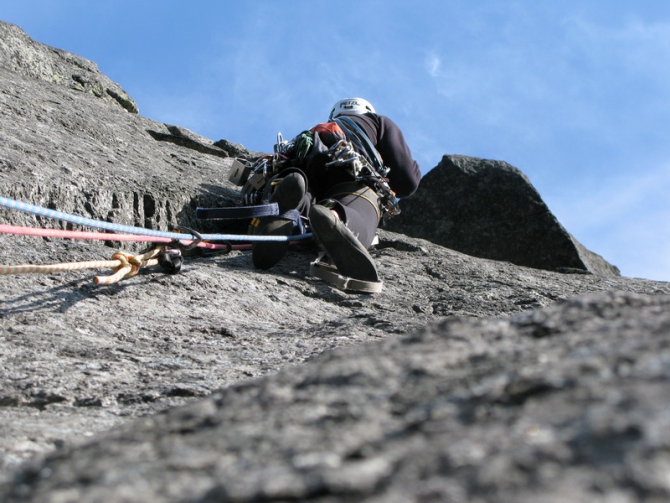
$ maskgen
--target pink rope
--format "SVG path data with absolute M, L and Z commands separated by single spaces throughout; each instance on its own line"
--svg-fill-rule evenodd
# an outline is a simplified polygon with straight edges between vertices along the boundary
M 77 231 L 71 231 L 56 229 L 46 229 L 25 227 L 0 224 L 0 233 L 41 237 L 50 237 L 70 239 L 75 239 L 121 241 L 168 243 L 173 241 L 169 238 L 151 236 L 127 234 L 119 234 L 95 232 Z M 214 250 L 226 249 L 229 245 L 201 242 L 196 246 Z M 232 250 L 244 250 L 252 248 L 250 244 L 242 244 L 238 245 L 232 245 Z M 192 240 L 185 240 L 181 242 L 187 246 L 193 242 Z
M 136 256 L 123 252 L 118 252 L 111 261 L 94 261 L 41 265 L 22 264 L 13 266 L 5 265 L 0 265 L 0 275 L 47 273 L 97 268 L 112 268 L 115 272 L 109 276 L 96 276 L 94 280 L 96 284 L 113 284 L 126 277 L 136 275 L 141 267 L 152 266 L 158 264 L 158 260 L 154 258 L 158 252 L 157 248 L 145 254 Z M 91 240 L 148 242 L 169 244 L 174 240 L 164 237 L 129 234 L 118 234 L 98 232 L 72 231 L 57 229 L 46 229 L 0 224 L 0 233 L 16 235 L 22 235 L 38 237 L 51 237 L 69 239 L 84 239 Z M 229 245 L 204 242 L 199 242 L 196 246 L 213 250 L 227 249 Z M 230 245 L 231 250 L 251 249 L 251 244 Z M 186 246 L 192 244 L 194 240 L 183 240 L 182 244 Z

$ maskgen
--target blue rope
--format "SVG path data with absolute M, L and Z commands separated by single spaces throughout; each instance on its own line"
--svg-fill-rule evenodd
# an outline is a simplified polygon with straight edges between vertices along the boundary
M 0 196 L 0 206 L 71 223 L 117 232 L 175 239 L 180 240 L 193 240 L 197 237 L 190 234 L 162 231 L 111 223 L 42 207 Z M 280 236 L 217 234 L 202 234 L 201 238 L 206 241 L 273 241 L 277 242 L 306 240 L 312 237 L 311 233 L 294 236 Z

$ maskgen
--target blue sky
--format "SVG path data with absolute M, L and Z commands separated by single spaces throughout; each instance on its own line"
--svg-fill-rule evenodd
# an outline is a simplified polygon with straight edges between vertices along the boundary
M 361 95 L 400 125 L 424 174 L 437 165 L 443 154 L 458 154 L 506 161 L 524 171 L 557 218 L 585 246 L 619 267 L 625 276 L 670 281 L 670 20 L 670 1 L 556 0 L 365 0 L 329 2 L 314 0 L 254 0 L 152 1 L 0 0 L 0 19 L 17 24 L 37 41 L 76 53 L 93 61 L 137 101 L 142 115 L 161 122 L 183 126 L 213 140 L 225 138 L 255 150 L 270 151 L 279 131 L 288 138 L 325 119 L 335 100 Z

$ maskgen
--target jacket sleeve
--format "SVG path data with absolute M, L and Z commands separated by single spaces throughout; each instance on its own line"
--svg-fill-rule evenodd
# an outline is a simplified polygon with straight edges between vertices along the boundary
M 386 166 L 390 168 L 388 177 L 390 186 L 398 198 L 406 197 L 412 194 L 417 190 L 421 177 L 421 173 L 418 164 L 413 158 L 410 150 L 399 127 L 390 119 L 384 116 L 378 116 L 379 122 L 379 127 L 376 148 L 380 154 Z

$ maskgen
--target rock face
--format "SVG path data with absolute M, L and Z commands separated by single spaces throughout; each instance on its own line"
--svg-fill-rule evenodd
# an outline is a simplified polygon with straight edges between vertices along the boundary
M 22 30 L 17 26 L 0 21 L 0 62 L 5 69 L 31 77 L 67 87 L 74 90 L 90 93 L 95 96 L 118 105 L 129 112 L 138 113 L 138 107 L 122 88 L 100 72 L 96 64 L 77 55 L 41 44 L 34 41 Z
M 117 86 L 97 72 L 95 64 L 73 55 L 33 42 L 15 26 L 0 22 L 0 109 L 2 132 L 0 139 L 0 186 L 5 197 L 102 220 L 163 230 L 171 229 L 177 225 L 195 226 L 194 211 L 196 206 L 233 205 L 239 200 L 239 193 L 223 183 L 232 160 L 227 151 L 208 140 L 180 127 L 158 123 L 127 111 L 105 93 L 86 92 L 85 88 L 66 84 L 52 75 L 76 75 L 83 67 L 90 70 L 89 80 L 97 82 L 107 90 Z M 2 217 L 8 223 L 34 225 L 36 219 L 12 211 Z M 46 221 L 45 226 L 61 225 Z
M 189 256 L 180 274 L 168 275 L 152 267 L 113 286 L 94 285 L 92 279 L 100 270 L 0 277 L 0 501 L 70 502 L 131 501 L 665 501 L 670 490 L 666 479 L 668 347 L 670 284 L 603 274 L 567 274 L 476 257 L 415 237 L 384 230 L 373 252 L 385 284 L 383 293 L 372 296 L 343 293 L 307 274 L 316 250 L 308 245 L 293 248 L 275 269 L 254 271 L 248 252 L 239 249 L 227 255 Z M 0 195 L 111 222 L 161 229 L 179 225 L 231 232 L 246 223 L 202 223 L 194 219 L 195 206 L 231 206 L 240 198 L 227 179 L 231 156 L 258 156 L 229 140 L 212 141 L 179 127 L 157 123 L 94 94 L 39 78 L 30 70 L 3 60 L 0 65 Z M 74 241 L 0 234 L 0 264 L 37 264 L 108 259 L 122 244 L 108 241 Z M 0 23 L 3 48 L 9 32 L 18 52 L 33 49 L 62 63 L 61 52 L 35 44 L 15 27 Z M 73 227 L 57 221 L 2 209 L 1 222 L 34 227 Z
M 619 270 L 598 255 L 587 250 L 565 230 L 550 211 L 528 179 L 520 170 L 504 162 L 452 155 L 443 157 L 440 163 L 424 177 L 417 192 L 412 196 L 401 201 L 401 214 L 389 222 L 388 229 L 416 237 L 420 237 L 449 248 L 477 257 L 508 261 L 518 265 L 550 270 L 576 269 L 602 275 L 619 275 Z
M 667 384 L 670 322 L 670 296 L 651 297 L 628 294 L 597 294 L 504 319 L 453 319 L 426 328 L 411 336 L 330 352 L 301 366 L 283 370 L 274 376 L 232 386 L 196 403 L 122 427 L 78 448 L 65 448 L 42 463 L 22 470 L 4 501 L 186 501 L 215 502 L 302 501 L 387 501 L 520 502 L 667 501 L 670 493 L 666 478 L 670 388 Z

